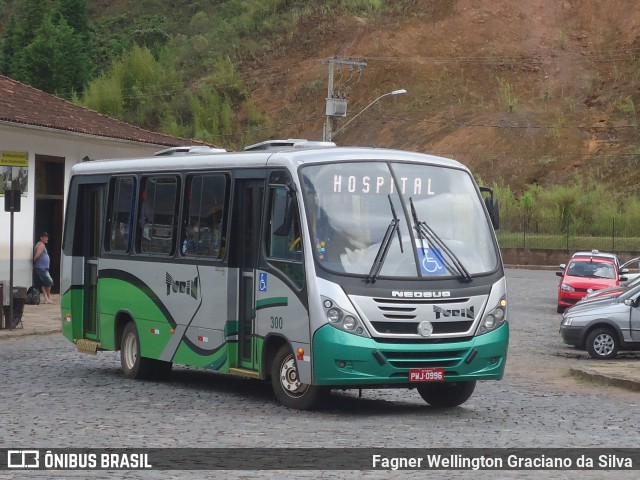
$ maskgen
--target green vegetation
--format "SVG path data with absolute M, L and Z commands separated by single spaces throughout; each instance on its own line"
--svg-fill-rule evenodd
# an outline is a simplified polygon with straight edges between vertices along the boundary
M 58 0 L 54 2 L 43 2 L 39 0 L 24 0 L 14 5 L 15 13 L 11 16 L 2 39 L 2 52 L 0 64 L 0 72 L 11 77 L 47 92 L 69 98 L 73 92 L 81 92 L 90 77 L 92 49 L 90 39 L 88 17 L 86 13 L 86 0 Z
M 602 250 L 640 250 L 640 199 L 612 191 L 606 186 L 592 180 L 578 179 L 575 184 L 542 188 L 538 186 L 531 186 L 520 196 L 515 195 L 508 186 L 494 186 L 495 193 L 500 203 L 501 226 L 498 235 L 501 247 L 524 248 L 545 248 L 575 250 L 596 248 Z
M 298 0 L 146 0 L 117 2 L 105 0 L 50 0 L 0 0 L 3 10 L 0 19 L 4 23 L 1 42 L 0 72 L 48 92 L 72 99 L 77 103 L 130 123 L 172 135 L 193 138 L 235 149 L 270 135 L 268 118 L 260 112 L 249 96 L 250 88 L 237 72 L 241 66 L 278 50 L 298 33 L 300 23 L 314 17 L 333 17 L 343 12 L 374 20 L 387 8 L 382 0 L 333 0 L 315 3 Z M 87 10 L 95 22 L 88 22 Z
M 281 133 L 274 131 L 268 114 L 260 110 L 249 95 L 265 82 L 263 75 L 274 75 L 268 60 L 287 51 L 292 44 L 316 53 L 319 41 L 335 32 L 337 18 L 356 15 L 359 22 L 376 23 L 393 16 L 420 17 L 432 22 L 455 13 L 455 2 L 438 2 L 363 0 L 327 0 L 320 2 L 289 0 L 0 0 L 0 73 L 124 121 L 167 134 L 201 140 L 235 149 Z M 520 132 L 526 132 L 532 150 L 542 152 L 532 160 L 533 174 L 521 176 L 522 184 L 544 178 L 544 173 L 574 155 L 563 153 L 564 139 L 583 127 L 576 114 L 584 100 L 606 106 L 623 116 L 626 124 L 636 125 L 640 69 L 634 66 L 635 74 L 627 78 L 616 63 L 610 73 L 617 88 L 609 88 L 605 69 L 581 69 L 570 84 L 526 90 L 519 81 L 519 58 L 504 57 L 490 49 L 478 67 L 469 57 L 464 62 L 434 66 L 428 76 L 416 66 L 410 70 L 413 82 L 407 116 L 442 124 L 442 131 L 430 137 L 437 139 L 461 125 L 494 128 L 494 122 L 475 114 L 496 110 L 509 111 L 514 125 L 533 126 L 529 129 L 505 128 L 503 138 L 506 152 L 519 140 Z M 501 205 L 501 241 L 513 232 L 515 239 L 537 235 L 541 242 L 564 242 L 568 236 L 611 238 L 612 231 L 631 232 L 640 222 L 640 203 L 634 198 L 601 185 L 624 170 L 635 172 L 640 162 L 640 146 L 634 136 L 630 149 L 618 158 L 590 154 L 592 177 L 580 179 L 571 186 L 545 187 L 531 186 L 517 193 L 502 185 L 496 188 Z M 327 80 L 319 77 L 301 84 L 291 94 L 291 111 L 321 88 Z M 625 128 L 608 131 L 605 121 L 594 127 L 593 139 L 597 144 L 625 142 Z M 474 154 L 490 173 L 498 169 L 499 162 L 488 144 Z M 561 28 L 557 48 L 571 53 L 572 31 Z M 533 83 L 543 72 L 524 70 Z M 603 58 L 615 58 L 615 52 L 603 52 Z M 544 122 L 530 112 L 544 112 Z M 632 90 L 620 88 L 625 81 L 633 86 Z M 636 185 L 626 184 L 627 192 L 636 190 Z M 441 117 L 430 119 L 435 110 Z
M 503 78 L 497 77 L 497 80 L 499 88 L 498 96 L 500 104 L 506 108 L 511 113 L 516 106 L 517 100 L 514 93 L 513 85 L 509 82 Z

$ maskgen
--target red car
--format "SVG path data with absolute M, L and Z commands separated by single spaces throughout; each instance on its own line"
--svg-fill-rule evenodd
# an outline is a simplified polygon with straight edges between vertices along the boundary
M 555 273 L 561 278 L 558 288 L 557 313 L 562 313 L 565 309 L 574 305 L 585 296 L 591 292 L 619 285 L 628 279 L 621 275 L 629 271 L 620 267 L 618 257 L 613 254 L 599 252 L 595 250 L 591 252 L 578 252 L 573 256 L 567 265 L 561 264 L 562 271 Z

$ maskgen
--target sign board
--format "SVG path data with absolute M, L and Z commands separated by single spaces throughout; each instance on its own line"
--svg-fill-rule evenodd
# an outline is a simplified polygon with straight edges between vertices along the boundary
M 19 167 L 28 167 L 28 152 L 1 151 L 0 152 L 0 166 Z
M 28 152 L 4 151 L 0 150 L 0 195 L 3 195 L 5 188 L 18 190 L 25 194 L 27 189 L 28 179 Z

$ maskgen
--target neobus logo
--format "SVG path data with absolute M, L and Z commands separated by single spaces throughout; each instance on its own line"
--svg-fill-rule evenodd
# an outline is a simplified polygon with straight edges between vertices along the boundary
M 181 293 L 186 294 L 190 296 L 195 299 L 199 298 L 198 297 L 198 291 L 199 277 L 195 277 L 193 280 L 181 281 L 174 280 L 170 274 L 167 271 L 166 274 L 167 296 L 172 293 Z
M 451 297 L 451 292 L 447 291 L 436 292 L 424 291 L 392 291 L 392 297 L 397 298 L 446 298 Z

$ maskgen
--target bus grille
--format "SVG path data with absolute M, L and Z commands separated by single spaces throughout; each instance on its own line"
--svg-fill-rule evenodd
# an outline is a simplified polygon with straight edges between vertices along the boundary
M 376 340 L 392 338 L 397 340 L 420 339 L 427 340 L 427 337 L 422 337 L 418 331 L 418 327 L 423 321 L 428 321 L 433 329 L 428 338 L 432 340 L 439 338 L 459 338 L 472 336 L 483 309 L 486 300 L 485 296 L 446 298 L 397 298 L 369 297 L 352 295 L 351 299 L 357 307 L 372 335 Z
M 381 353 L 389 364 L 394 367 L 400 369 L 439 367 L 450 367 L 458 365 L 463 359 L 467 350 L 454 350 L 434 352 L 409 352 L 387 351 L 382 350 Z
M 378 333 L 385 334 L 417 334 L 419 321 L 407 322 L 398 321 L 392 322 L 372 321 L 371 324 Z M 466 332 L 470 329 L 473 322 L 469 320 L 470 321 L 453 321 L 433 322 L 433 334 L 439 334 L 462 333 Z

